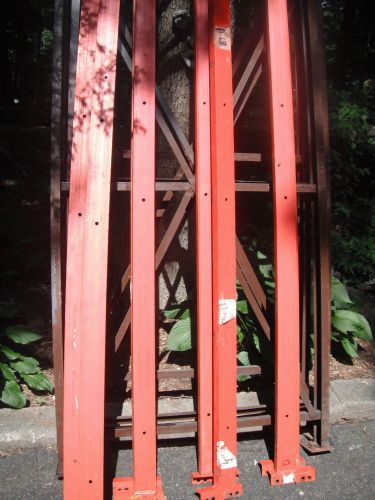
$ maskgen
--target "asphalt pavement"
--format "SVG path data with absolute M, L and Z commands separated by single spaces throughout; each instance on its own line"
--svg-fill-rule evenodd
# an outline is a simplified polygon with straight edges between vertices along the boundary
M 267 479 L 261 477 L 257 463 L 260 459 L 269 458 L 264 440 L 249 436 L 241 436 L 238 446 L 238 458 L 244 492 L 242 499 L 264 500 L 269 499 L 328 499 L 332 500 L 375 499 L 375 453 L 374 449 L 375 439 L 375 420 L 332 425 L 331 439 L 334 449 L 332 453 L 308 457 L 309 462 L 316 467 L 317 481 L 312 483 L 271 487 Z M 0 452 L 0 500 L 62 500 L 62 482 L 55 478 L 56 458 L 55 448 L 32 448 Z M 190 482 L 190 473 L 196 469 L 196 448 L 191 441 L 187 441 L 167 447 L 163 441 L 159 449 L 158 462 L 159 470 L 163 478 L 164 490 L 168 500 L 189 500 L 194 498 L 194 488 Z M 118 450 L 112 450 L 111 456 L 117 463 L 116 476 L 125 476 L 131 472 L 131 450 Z M 113 475 L 108 469 L 107 476 Z

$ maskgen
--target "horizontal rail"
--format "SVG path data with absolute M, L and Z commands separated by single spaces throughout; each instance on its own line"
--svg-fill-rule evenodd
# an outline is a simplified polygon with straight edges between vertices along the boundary
M 266 182 L 255 182 L 239 181 L 235 183 L 236 192 L 271 192 L 271 184 Z M 190 184 L 187 182 L 170 180 L 172 181 L 156 181 L 155 186 L 155 190 L 159 192 L 174 191 L 179 191 L 184 192 L 192 189 Z M 303 194 L 315 194 L 317 190 L 316 184 L 301 183 L 297 185 L 297 192 Z M 119 181 L 114 183 L 115 189 L 120 192 L 127 192 L 131 190 L 131 181 Z M 61 182 L 61 190 L 68 193 L 70 186 L 69 182 Z
M 177 380 L 182 379 L 191 379 L 195 378 L 195 368 L 189 368 L 187 369 L 159 370 L 157 372 L 157 380 L 169 380 L 173 379 Z M 256 365 L 250 366 L 237 366 L 237 375 L 260 375 L 262 372 L 260 366 Z M 128 372 L 125 377 L 126 382 L 131 380 L 131 372 Z
M 197 413 L 193 411 L 191 412 L 172 413 L 160 414 L 157 418 L 157 429 L 158 437 L 162 436 L 182 434 L 193 432 L 197 432 L 197 420 L 196 422 Z M 271 426 L 273 418 L 269 406 L 262 404 L 257 406 L 238 408 L 237 413 L 237 424 L 239 432 L 256 427 Z M 115 438 L 123 438 L 128 439 L 132 437 L 131 416 L 120 416 L 115 419 Z M 318 411 L 313 415 L 309 415 L 301 404 L 300 419 L 301 425 L 305 425 L 307 422 L 320 420 L 322 414 Z M 110 426 L 114 424 L 114 419 L 110 419 L 106 424 Z

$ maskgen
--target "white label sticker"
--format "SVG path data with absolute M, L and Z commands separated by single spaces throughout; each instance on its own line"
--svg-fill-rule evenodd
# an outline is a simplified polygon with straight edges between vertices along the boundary
M 217 441 L 217 462 L 218 466 L 222 469 L 228 469 L 237 467 L 237 461 L 235 455 L 225 446 L 223 441 L 219 441 L 218 443 Z
M 228 27 L 215 27 L 214 32 L 214 43 L 215 47 L 225 50 L 230 50 L 231 48 L 231 35 L 230 28 Z
M 285 475 L 283 475 L 283 484 L 287 484 L 294 483 L 294 479 L 295 477 L 293 473 Z
M 234 299 L 219 299 L 219 325 L 221 325 L 225 324 L 236 317 L 236 300 Z

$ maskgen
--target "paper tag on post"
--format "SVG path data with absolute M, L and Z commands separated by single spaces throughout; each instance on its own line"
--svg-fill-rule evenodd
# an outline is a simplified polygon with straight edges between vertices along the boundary
M 217 444 L 217 463 L 219 467 L 223 470 L 237 467 L 237 461 L 235 456 L 225 445 L 223 441 L 218 441 Z
M 295 482 L 295 478 L 294 473 L 289 473 L 291 474 L 284 474 L 283 477 L 283 484 L 290 484 Z
M 215 47 L 225 50 L 229 51 L 231 48 L 231 35 L 230 28 L 228 27 L 217 27 L 217 25 L 214 29 L 214 43 Z
M 236 318 L 236 300 L 234 299 L 219 299 L 219 325 L 223 325 L 230 321 L 231 320 Z

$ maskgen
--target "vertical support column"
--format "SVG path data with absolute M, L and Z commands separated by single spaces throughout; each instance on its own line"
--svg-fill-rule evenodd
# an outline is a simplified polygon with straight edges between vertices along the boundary
M 327 81 L 326 77 L 321 5 L 317 0 L 306 3 L 309 37 L 310 63 L 312 69 L 310 76 L 314 123 L 313 132 L 315 140 L 314 162 L 317 187 L 317 222 L 318 240 L 316 252 L 317 256 L 317 278 L 318 344 L 316 350 L 316 360 L 319 377 L 317 381 L 318 387 L 318 408 L 321 412 L 321 421 L 316 433 L 317 446 L 310 447 L 315 452 L 322 452 L 331 451 L 329 440 L 329 365 L 331 326 L 331 284 L 330 251 L 329 243 L 330 237 L 330 190 L 328 172 L 329 129 L 328 124 Z
M 131 177 L 132 181 L 131 198 L 131 328 L 132 384 L 133 477 L 113 479 L 113 499 L 148 498 L 154 500 L 164 500 L 161 479 L 157 474 L 156 384 L 155 299 L 155 168 L 155 83 L 156 5 L 155 0 L 134 0 L 133 9 L 133 54 L 132 135 Z
M 233 122 L 233 102 L 230 15 L 229 0 L 210 1 L 210 20 L 209 27 L 211 129 L 212 213 L 212 259 L 213 329 L 213 444 L 212 465 L 214 474 L 212 487 L 198 490 L 201 500 L 238 497 L 242 494 L 242 486 L 238 481 L 239 471 L 237 467 L 237 415 L 236 392 L 237 388 L 236 325 L 236 255 L 235 210 L 234 147 Z
M 50 198 L 51 254 L 51 302 L 53 347 L 55 402 L 57 448 L 58 453 L 57 476 L 62 478 L 63 438 L 63 354 L 64 350 L 63 343 L 62 271 L 61 240 L 61 173 L 63 132 L 62 128 L 63 100 L 62 94 L 64 90 L 63 83 L 63 73 L 64 69 L 63 58 L 63 28 L 64 8 L 62 0 L 55 0 L 54 36 L 53 53 L 52 96 L 51 129 L 51 171 Z
M 315 480 L 315 468 L 305 465 L 299 451 L 299 419 L 300 370 L 299 361 L 299 284 L 296 173 L 291 70 L 287 0 L 267 0 L 268 14 L 268 40 L 273 142 L 274 223 L 275 229 L 276 321 L 275 342 L 275 443 L 273 460 L 261 461 L 262 475 L 269 475 L 272 485 Z
M 213 472 L 212 467 L 212 413 L 213 409 L 212 378 L 212 255 L 211 232 L 211 175 L 210 152 L 210 80 L 208 35 L 209 31 L 208 16 L 208 0 L 195 0 L 195 163 L 196 185 L 196 234 L 197 256 L 197 343 L 198 365 L 198 472 L 193 474 L 193 485 L 212 481 Z
M 108 234 L 114 97 L 115 83 L 119 6 L 119 0 L 83 0 L 82 4 L 75 98 L 68 226 L 66 301 L 65 365 L 64 380 L 64 499 L 69 500 L 86 498 L 102 500 L 104 493 L 104 412 L 105 356 Z

